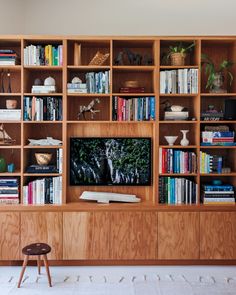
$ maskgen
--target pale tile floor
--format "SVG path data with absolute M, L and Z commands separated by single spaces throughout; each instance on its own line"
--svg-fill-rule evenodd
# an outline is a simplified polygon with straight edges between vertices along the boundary
M 77 294 L 82 295 L 165 295 L 236 295 L 236 267 L 197 266 L 193 267 L 185 266 L 181 267 L 159 266 L 151 266 L 129 267 L 125 266 L 107 267 L 50 267 L 53 283 L 53 287 L 49 289 L 44 267 L 42 270 L 43 274 L 39 276 L 36 267 L 28 267 L 25 274 L 22 286 L 19 290 L 16 287 L 21 268 L 19 267 L 0 267 L 0 295 L 11 294 L 36 295 L 56 294 L 71 295 Z

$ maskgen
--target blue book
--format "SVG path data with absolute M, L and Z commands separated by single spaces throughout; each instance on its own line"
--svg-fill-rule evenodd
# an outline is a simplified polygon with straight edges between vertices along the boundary
M 149 98 L 150 102 L 150 118 L 151 120 L 155 120 L 155 97 L 153 96 Z

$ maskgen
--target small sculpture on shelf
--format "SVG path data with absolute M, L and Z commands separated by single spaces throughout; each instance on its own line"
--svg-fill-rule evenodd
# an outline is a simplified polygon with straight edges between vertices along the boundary
M 5 129 L 3 124 L 1 124 L 0 127 L 0 145 L 10 145 L 14 143 L 16 141 L 10 137 L 7 133 Z
M 117 56 L 114 60 L 114 65 L 117 65 L 115 66 L 119 65 L 123 65 L 124 64 L 123 60 L 123 56 L 124 52 L 122 51 L 120 51 Z
M 164 120 L 188 120 L 189 118 L 189 113 L 187 108 L 183 106 L 177 105 L 173 105 L 168 101 L 170 100 L 166 100 L 160 104 L 163 105 L 164 105 Z
M 55 139 L 51 137 L 48 137 L 44 139 L 28 139 L 29 143 L 29 145 L 47 146 L 48 144 L 48 146 L 52 145 L 53 146 L 62 145 L 62 141 L 57 139 Z
M 108 53 L 104 54 L 99 51 L 98 50 L 92 59 L 89 63 L 89 65 L 99 66 L 103 65 L 108 58 L 110 54 Z
M 83 106 L 85 105 L 80 106 L 80 112 L 78 114 L 78 120 L 79 120 L 81 116 L 82 116 L 85 121 L 86 119 L 86 118 L 85 114 L 90 112 L 91 116 L 91 119 L 94 119 L 95 114 L 101 111 L 99 110 L 95 110 L 95 105 L 100 103 L 100 102 L 99 98 L 96 98 L 90 102 L 87 106 Z

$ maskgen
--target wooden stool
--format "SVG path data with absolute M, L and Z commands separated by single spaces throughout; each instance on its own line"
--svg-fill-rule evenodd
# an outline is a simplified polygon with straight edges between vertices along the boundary
M 47 254 L 51 252 L 51 247 L 48 245 L 44 243 L 35 243 L 33 244 L 28 245 L 22 249 L 22 253 L 25 255 L 23 263 L 22 269 L 19 280 L 18 284 L 18 288 L 20 288 L 20 287 L 25 270 L 29 259 L 29 256 L 37 256 L 37 262 L 38 270 L 38 274 L 40 274 L 41 261 L 40 259 L 41 255 L 43 256 L 44 264 L 46 269 L 49 285 L 52 288 L 51 279 L 49 268 L 47 257 Z

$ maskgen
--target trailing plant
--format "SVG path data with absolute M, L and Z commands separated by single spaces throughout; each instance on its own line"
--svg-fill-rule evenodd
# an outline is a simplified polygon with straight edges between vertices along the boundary
M 230 85 L 232 84 L 233 80 L 233 76 L 231 72 L 230 73 L 229 68 L 233 66 L 234 62 L 230 61 L 224 59 L 218 66 L 214 64 L 214 63 L 209 57 L 207 54 L 202 54 L 201 57 L 201 63 L 202 67 L 205 66 L 205 73 L 208 77 L 207 80 L 206 89 L 212 89 L 214 85 L 214 80 L 215 80 L 218 73 L 226 72 L 228 75 L 230 80 L 229 81 Z

